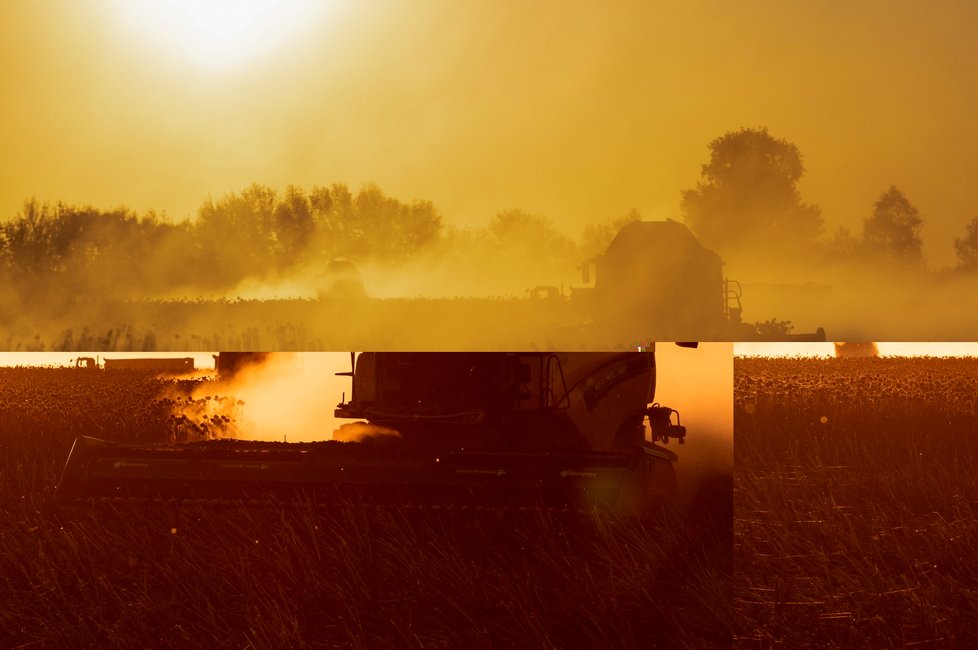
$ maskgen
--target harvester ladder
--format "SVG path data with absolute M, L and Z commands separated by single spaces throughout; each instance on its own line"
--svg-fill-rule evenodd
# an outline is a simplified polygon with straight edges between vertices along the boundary
M 741 302 L 742 290 L 740 283 L 735 280 L 731 280 L 724 278 L 724 314 L 730 323 L 741 324 L 742 304 Z

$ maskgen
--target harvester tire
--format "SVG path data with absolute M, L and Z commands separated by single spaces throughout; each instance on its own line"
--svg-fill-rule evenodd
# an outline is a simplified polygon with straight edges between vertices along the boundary
M 674 465 L 671 461 L 643 453 L 639 453 L 630 467 L 618 498 L 617 509 L 622 515 L 655 518 L 667 515 L 675 506 L 678 483 Z

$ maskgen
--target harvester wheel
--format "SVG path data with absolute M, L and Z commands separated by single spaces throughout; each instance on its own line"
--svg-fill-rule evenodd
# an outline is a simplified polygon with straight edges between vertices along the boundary
M 621 514 L 645 517 L 659 517 L 665 515 L 674 508 L 677 492 L 677 477 L 673 463 L 667 459 L 655 457 L 642 451 L 633 461 L 619 495 L 617 509 Z

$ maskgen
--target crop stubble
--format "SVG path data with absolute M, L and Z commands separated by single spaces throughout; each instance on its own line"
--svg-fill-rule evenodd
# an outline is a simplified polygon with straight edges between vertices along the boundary
M 923 358 L 867 359 L 735 359 L 735 605 L 737 612 L 737 643 L 745 647 L 796 647 L 800 645 L 882 647 L 919 644 L 932 647 L 973 647 L 978 641 L 978 444 L 978 359 Z

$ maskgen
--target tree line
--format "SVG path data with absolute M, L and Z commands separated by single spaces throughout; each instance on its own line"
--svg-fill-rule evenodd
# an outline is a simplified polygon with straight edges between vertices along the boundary
M 893 185 L 883 192 L 863 220 L 861 232 L 854 235 L 847 227 L 840 227 L 829 237 L 825 238 L 825 224 L 819 205 L 802 201 L 798 184 L 805 171 L 802 155 L 796 145 L 770 135 L 765 128 L 730 131 L 709 144 L 710 160 L 702 168 L 701 178 L 696 187 L 682 192 L 681 211 L 685 221 L 705 245 L 721 253 L 765 259 L 800 259 L 808 261 L 891 263 L 918 270 L 925 266 L 920 234 L 925 218 L 901 190 Z M 963 235 L 954 241 L 958 270 L 978 271 L 978 215 L 965 224 Z
M 343 184 L 315 188 L 309 193 L 291 186 L 282 194 L 256 183 L 243 191 L 203 202 L 196 219 L 172 223 L 152 212 L 139 216 L 127 209 L 101 210 L 58 203 L 52 206 L 29 199 L 18 216 L 0 226 L 0 269 L 18 279 L 43 276 L 54 277 L 72 288 L 115 292 L 112 288 L 128 284 L 150 294 L 184 286 L 219 289 L 231 286 L 247 276 L 264 277 L 288 271 L 305 257 L 372 256 L 401 262 L 438 238 L 443 220 L 430 201 L 404 202 L 389 196 L 372 184 L 354 194 Z
M 229 291 L 245 279 L 276 280 L 308 268 L 322 268 L 337 258 L 396 267 L 430 253 L 450 251 L 456 256 L 474 248 L 506 260 L 541 254 L 578 259 L 579 244 L 562 233 L 551 218 L 513 209 L 496 214 L 483 229 L 470 230 L 448 227 L 432 201 L 404 201 L 388 195 L 376 185 L 367 184 L 355 192 L 341 182 L 308 190 L 291 186 L 281 193 L 258 183 L 223 197 L 204 201 L 195 218 L 172 222 L 154 212 L 138 215 L 125 207 L 108 210 L 58 203 L 51 206 L 30 198 L 14 218 L 0 223 L 0 279 L 24 300 L 69 300 L 80 295 L 123 298 L 180 297 Z
M 204 294 L 223 295 L 246 279 L 276 280 L 307 268 L 321 268 L 336 258 L 396 267 L 429 254 L 482 268 L 494 264 L 526 269 L 526 287 L 535 284 L 538 271 L 555 271 L 559 265 L 540 266 L 553 260 L 578 262 L 601 252 L 621 226 L 642 216 L 636 211 L 590 223 L 576 241 L 564 234 L 550 218 L 514 209 L 496 214 L 484 228 L 472 230 L 447 226 L 432 201 L 400 201 L 371 183 L 354 192 L 343 183 L 305 189 L 291 186 L 280 192 L 259 184 L 202 203 L 195 218 L 174 222 L 151 212 L 139 216 L 125 207 L 108 210 L 27 200 L 19 214 L 0 224 L 0 280 L 10 289 L 0 302 L 7 311 L 40 299 L 56 305 L 94 296 L 116 298 L 179 298 Z M 828 237 L 820 206 L 804 201 L 797 186 L 805 171 L 799 147 L 760 128 L 728 132 L 709 144 L 710 157 L 695 188 L 681 192 L 681 217 L 705 245 L 727 258 L 747 257 L 764 261 L 894 263 L 917 271 L 925 268 L 920 232 L 925 217 L 895 185 L 884 191 L 863 220 L 861 233 L 841 227 Z M 958 269 L 978 272 L 978 215 L 955 241 Z

